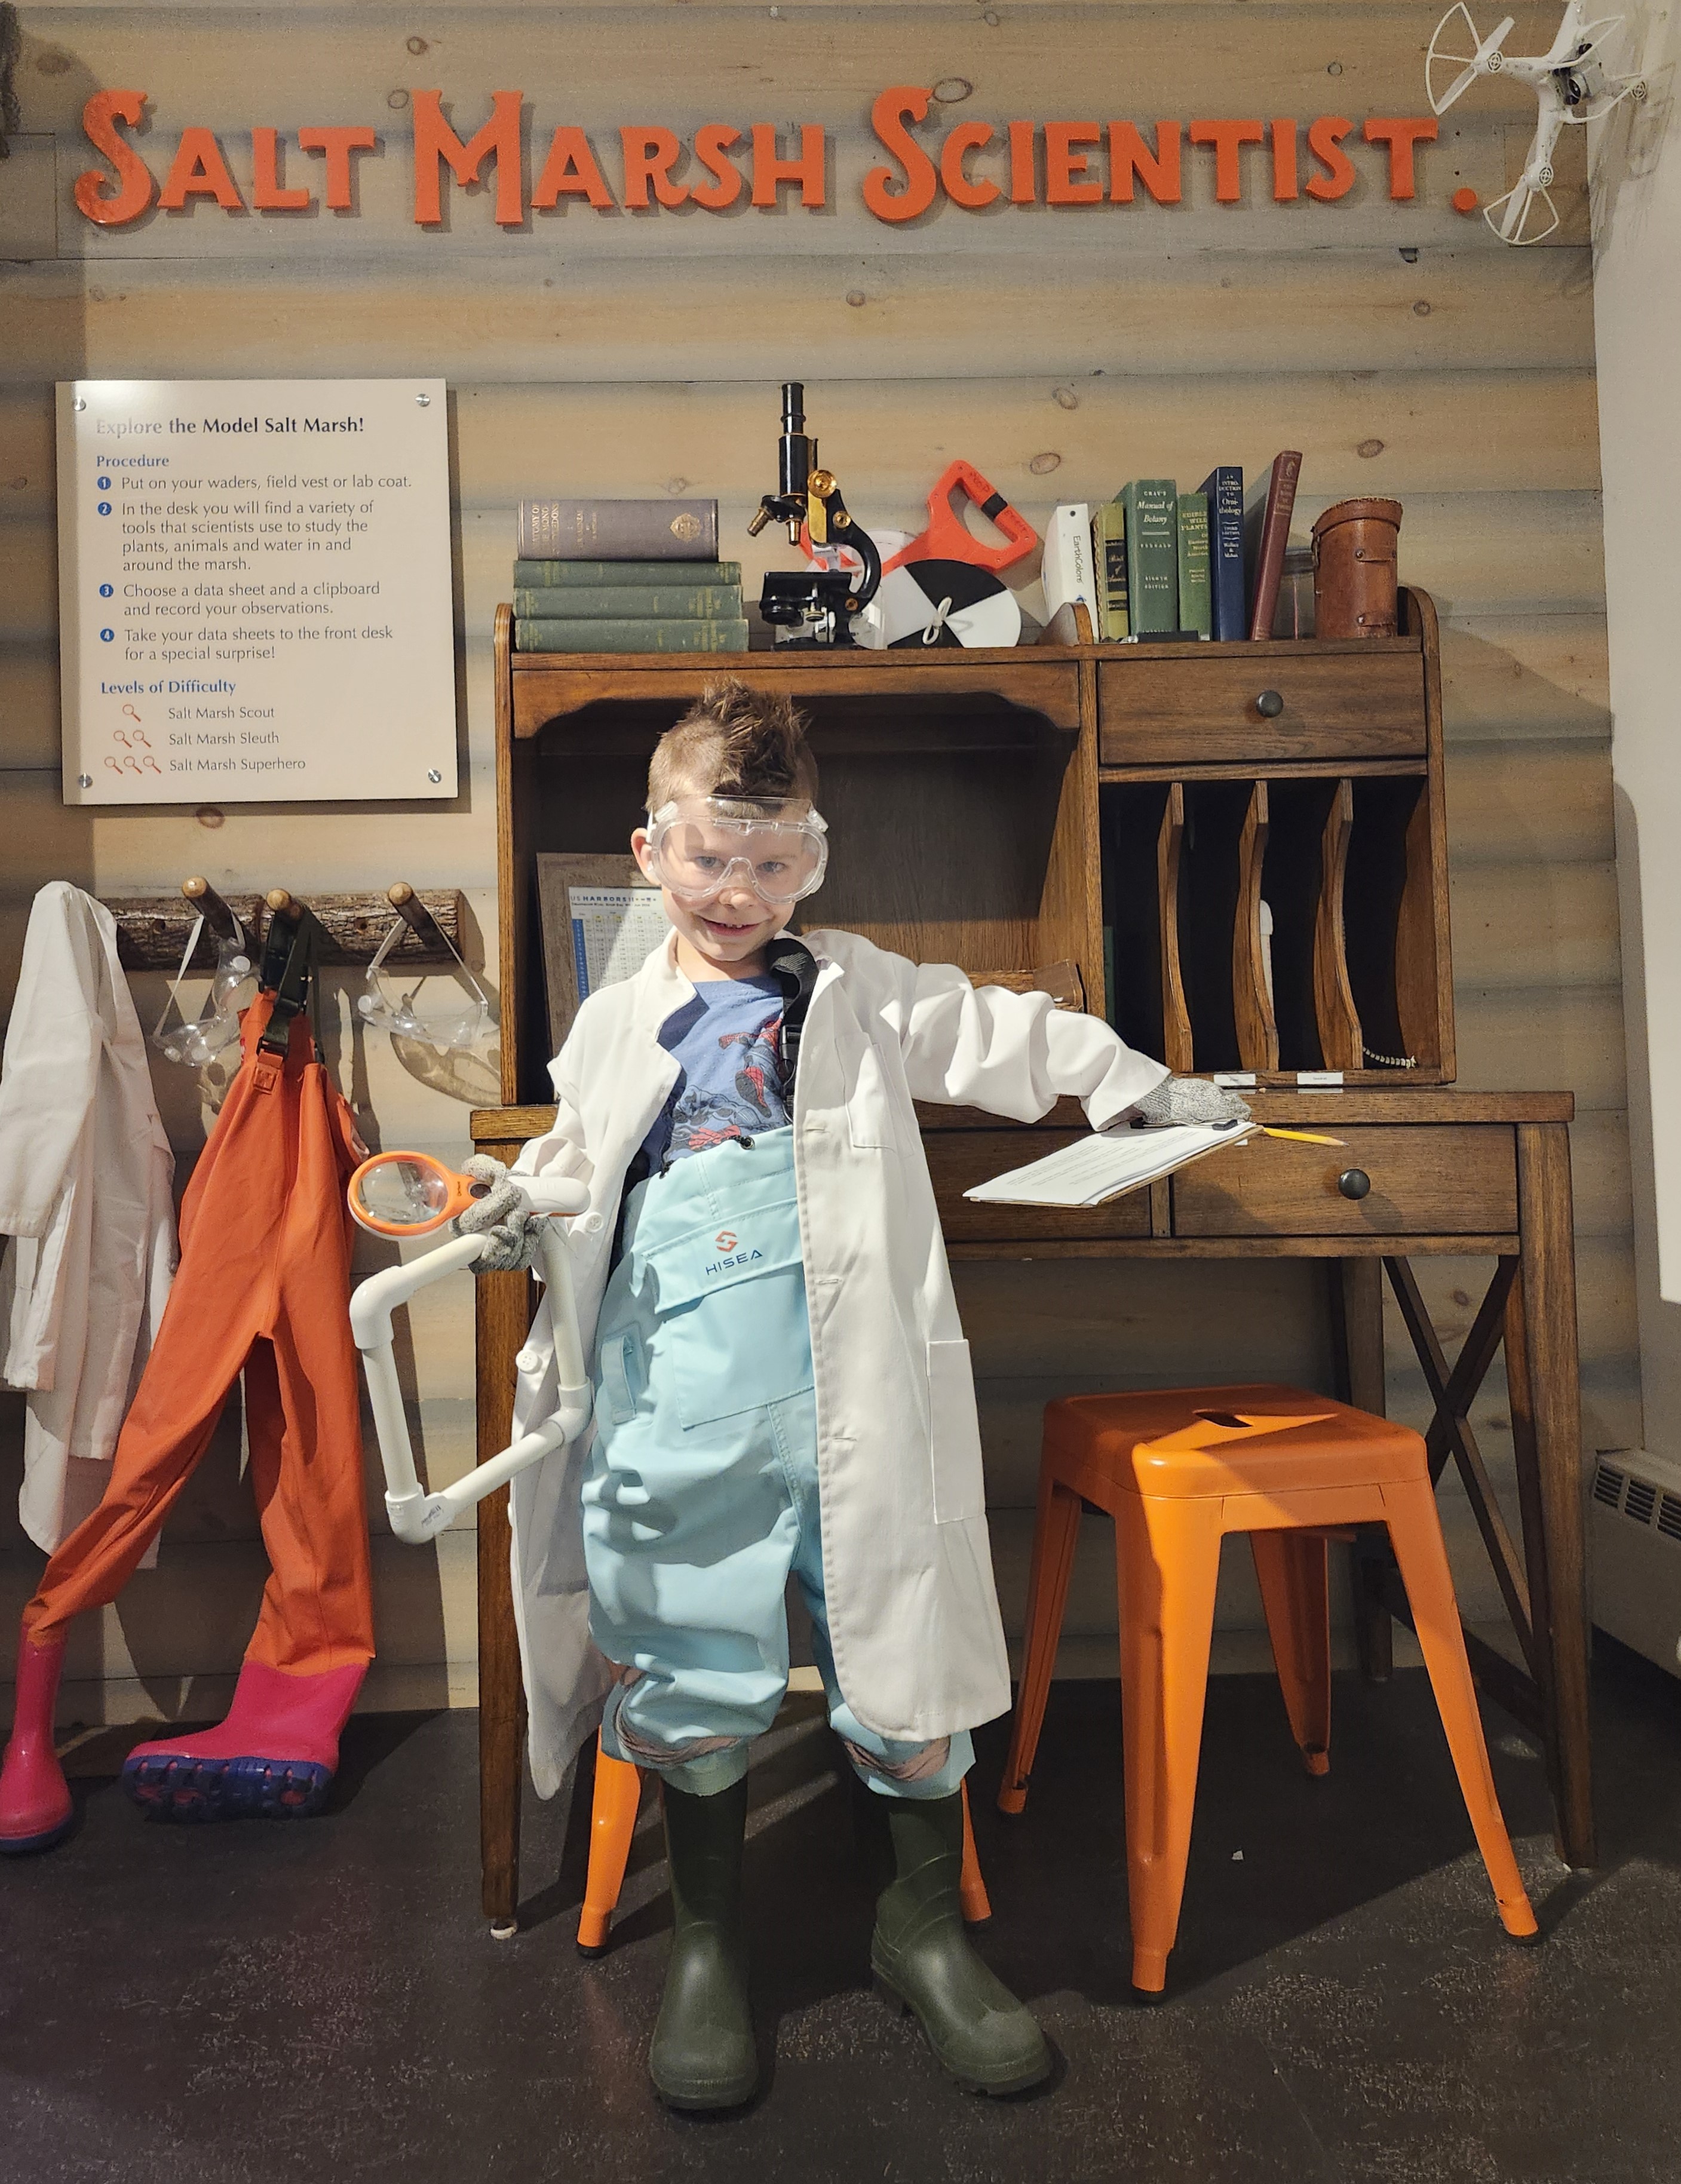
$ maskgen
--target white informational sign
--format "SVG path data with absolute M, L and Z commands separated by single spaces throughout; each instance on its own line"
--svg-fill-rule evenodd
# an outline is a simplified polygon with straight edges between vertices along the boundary
M 64 801 L 75 805 L 453 798 L 458 784 L 446 391 L 442 381 L 73 382 L 58 387 L 61 660 Z

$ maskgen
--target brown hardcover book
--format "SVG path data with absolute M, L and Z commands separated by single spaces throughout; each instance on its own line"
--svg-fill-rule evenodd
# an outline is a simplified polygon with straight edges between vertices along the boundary
M 1271 637 L 1302 457 L 1300 451 L 1284 451 L 1275 456 L 1266 487 L 1256 486 L 1245 503 L 1245 560 L 1250 573 L 1249 638 L 1253 641 Z
M 638 499 L 575 499 L 557 498 L 521 499 L 518 513 L 518 554 L 521 559 L 568 560 L 715 561 L 717 557 L 717 500 L 711 499 L 675 501 Z

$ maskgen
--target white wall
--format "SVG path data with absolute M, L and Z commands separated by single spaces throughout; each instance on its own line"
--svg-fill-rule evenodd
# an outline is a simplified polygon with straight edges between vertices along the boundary
M 1619 881 L 1622 914 L 1645 1446 L 1681 1457 L 1681 556 L 1670 515 L 1681 495 L 1681 404 L 1677 401 L 1677 358 L 1681 355 L 1681 107 L 1677 104 L 1681 9 L 1643 8 L 1628 20 L 1649 94 L 1643 104 L 1626 101 L 1599 130 L 1592 164 L 1595 314 Z

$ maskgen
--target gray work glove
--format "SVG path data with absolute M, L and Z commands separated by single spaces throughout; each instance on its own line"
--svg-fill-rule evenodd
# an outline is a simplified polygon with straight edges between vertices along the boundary
M 1248 1104 L 1234 1092 L 1202 1079 L 1169 1077 L 1134 1105 L 1127 1119 L 1134 1118 L 1148 1125 L 1226 1123 L 1253 1119 Z
M 475 1264 L 476 1272 L 518 1272 L 530 1270 L 536 1260 L 543 1216 L 527 1211 L 519 1186 L 502 1163 L 489 1156 L 476 1155 L 466 1162 L 463 1172 L 476 1183 L 489 1186 L 487 1194 L 454 1219 L 451 1226 L 454 1234 L 487 1237 L 488 1247 Z

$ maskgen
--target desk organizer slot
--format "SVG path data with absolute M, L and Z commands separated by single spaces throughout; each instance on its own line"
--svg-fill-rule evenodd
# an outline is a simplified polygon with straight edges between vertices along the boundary
M 1313 978 L 1316 1016 L 1324 1067 L 1348 1072 L 1361 1067 L 1363 1053 L 1360 1017 L 1349 978 L 1345 914 L 1345 881 L 1355 810 L 1352 781 L 1339 779 L 1330 799 L 1322 836 L 1319 893 L 1316 910 L 1313 955 Z M 1373 949 L 1374 956 L 1383 952 L 1381 941 Z
M 1170 942 L 1164 932 L 1160 861 L 1166 857 L 1177 871 L 1177 833 L 1183 825 L 1183 790 L 1176 784 L 1158 781 L 1102 789 L 1100 803 L 1104 928 L 1110 1022 L 1130 1046 L 1160 1061 L 1168 1059 L 1165 1035 L 1169 953 L 1177 1000 L 1172 1013 L 1188 1049 L 1190 1033 L 1177 972 L 1177 931 Z M 1169 822 L 1170 802 L 1177 816 Z
M 1274 780 L 1268 784 L 1270 826 L 1262 877 L 1262 896 L 1272 916 L 1269 955 L 1277 1043 L 1276 1067 L 1287 1073 L 1328 1067 L 1321 1032 L 1316 964 L 1324 878 L 1322 862 L 1328 823 L 1341 784 L 1332 779 Z
M 1348 977 L 1361 1030 L 1364 1063 L 1349 1065 L 1398 1072 L 1408 1063 L 1433 1072 L 1442 1065 L 1436 1005 L 1438 916 L 1434 902 L 1425 783 L 1420 777 L 1378 776 L 1351 783 L 1353 813 L 1344 899 Z
M 1238 844 L 1238 894 L 1232 946 L 1232 978 L 1238 1045 L 1241 1066 L 1247 1070 L 1272 1072 L 1279 1067 L 1279 1041 L 1273 997 L 1269 936 L 1263 929 L 1262 878 L 1270 827 L 1270 799 L 1267 782 L 1257 781 L 1252 786 Z
M 1239 932 L 1240 870 L 1249 818 L 1259 784 L 1244 781 L 1211 781 L 1184 783 L 1185 827 L 1179 870 L 1177 911 L 1179 953 L 1192 1030 L 1193 1067 L 1199 1072 L 1228 1071 L 1252 1066 L 1240 1048 L 1233 966 L 1250 953 Z
M 1159 982 L 1162 996 L 1164 1057 L 1171 1069 L 1184 1072 L 1194 1067 L 1193 1027 L 1185 989 L 1180 916 L 1183 897 L 1183 863 L 1186 825 L 1186 808 L 1183 783 L 1170 783 L 1157 833 L 1156 869 L 1160 934 Z

